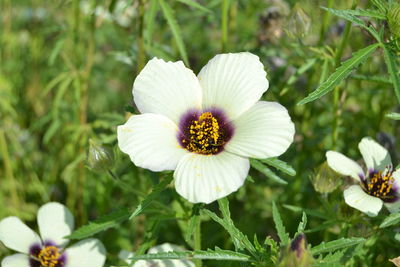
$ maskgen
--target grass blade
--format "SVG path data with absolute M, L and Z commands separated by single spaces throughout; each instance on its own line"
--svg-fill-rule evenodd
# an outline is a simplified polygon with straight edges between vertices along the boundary
M 382 47 L 383 47 L 384 54 L 384 58 L 393 84 L 396 96 L 400 104 L 400 78 L 398 72 L 397 74 L 398 67 L 395 60 L 395 56 L 392 53 L 389 48 L 385 43 Z

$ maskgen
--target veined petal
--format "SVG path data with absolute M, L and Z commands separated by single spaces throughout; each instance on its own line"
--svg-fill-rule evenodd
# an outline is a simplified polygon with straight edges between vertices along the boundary
M 178 128 L 170 119 L 162 115 L 149 113 L 147 114 L 137 115 L 131 116 L 127 122 L 123 125 L 118 126 L 118 143 L 119 147 L 124 153 L 128 154 L 136 166 L 149 169 L 153 171 L 174 170 L 182 156 L 188 153 L 186 150 L 181 147 L 177 140 Z
M 66 256 L 66 267 L 80 267 L 84 266 L 97 267 L 103 267 L 106 257 L 106 251 L 103 245 L 99 240 L 95 239 L 86 239 L 77 243 L 70 247 L 65 250 Z
M 371 196 L 364 192 L 362 188 L 358 185 L 352 185 L 344 191 L 344 198 L 346 203 L 350 206 L 361 211 L 362 212 L 370 216 L 376 216 L 382 208 L 383 202 L 382 200 L 376 197 Z
M 247 110 L 256 103 L 267 89 L 269 85 L 263 65 L 257 56 L 248 52 L 237 53 L 221 54 L 217 55 L 204 66 L 198 75 L 203 92 L 203 109 L 208 109 L 216 107 L 224 110 L 230 119 L 234 119 Z
M 249 170 L 249 160 L 245 158 L 224 151 L 215 155 L 202 155 L 193 153 L 185 155 L 179 162 L 174 174 L 176 190 L 181 196 L 194 203 L 202 202 L 208 204 L 233 192 L 243 185 Z
M 237 154 L 241 156 L 257 158 L 266 158 L 278 156 L 285 152 L 293 141 L 294 134 L 295 130 L 294 125 L 285 107 L 275 102 L 258 101 L 255 105 L 245 112 L 232 122 L 235 127 L 235 131 L 231 140 L 225 145 L 225 149 L 230 152 Z
M 30 267 L 29 258 L 29 256 L 25 254 L 21 254 L 20 253 L 5 257 L 2 261 L 1 264 L 2 267 Z
M 16 251 L 28 254 L 32 245 L 37 244 L 41 244 L 41 240 L 37 234 L 33 231 L 26 225 L 17 217 L 12 216 L 4 219 L 0 221 L 0 241 L 7 247 Z
M 185 67 L 182 61 L 174 62 L 165 62 L 163 59 L 153 58 L 146 65 L 137 77 L 133 86 L 133 91 L 134 101 L 141 113 L 153 113 L 165 115 L 177 124 L 179 123 L 180 116 L 186 111 L 190 109 L 201 109 L 201 100 L 202 96 L 200 84 L 195 74 L 189 69 Z
M 74 227 L 74 218 L 72 214 L 67 207 L 59 203 L 54 202 L 50 202 L 42 206 L 38 211 L 38 216 L 37 218 L 39 229 L 40 234 L 42 238 L 43 242 L 49 241 L 53 242 L 58 246 L 64 247 L 68 243 L 68 239 L 64 239 L 65 236 L 70 235 Z
M 374 170 L 380 171 L 384 169 L 386 166 L 391 165 L 391 160 L 390 155 L 386 149 L 378 143 L 371 138 L 369 137 L 364 137 L 359 144 L 359 149 L 362 155 L 367 167 L 369 171 Z
M 342 154 L 338 152 L 334 151 L 329 151 L 327 152 L 326 153 L 327 162 L 329 166 L 329 167 L 338 173 L 343 175 L 352 177 L 353 178 L 359 182 L 360 181 L 360 177 L 365 177 L 362 169 L 359 164 L 357 164 L 354 160 L 350 159 Z

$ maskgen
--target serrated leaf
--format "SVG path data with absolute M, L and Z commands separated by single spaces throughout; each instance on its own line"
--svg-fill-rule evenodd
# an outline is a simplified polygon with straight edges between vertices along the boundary
M 291 176 L 295 176 L 296 174 L 296 170 L 294 170 L 294 168 L 285 162 L 276 158 L 269 158 L 265 159 L 261 159 L 260 161 L 269 165 Z
M 317 262 L 312 266 L 317 267 L 331 267 L 342 266 L 341 262 L 340 262 L 344 255 L 346 250 L 339 250 L 339 251 L 332 253 L 327 254 L 324 258 L 317 260 Z
M 383 20 L 386 20 L 386 15 L 376 10 L 366 9 L 357 9 L 353 10 L 336 10 L 346 14 L 348 14 L 354 16 L 359 16 L 375 18 Z
M 171 30 L 174 38 L 176 42 L 181 56 L 186 66 L 189 66 L 189 63 L 187 55 L 185 46 L 183 40 L 181 31 L 179 26 L 174 16 L 174 13 L 172 9 L 169 5 L 165 0 L 159 0 L 159 5 L 160 3 L 161 8 Z
M 287 182 L 274 173 L 274 172 L 262 163 L 259 161 L 254 159 L 250 159 L 251 166 L 257 170 L 265 175 L 272 180 L 278 183 L 285 185 L 287 184 Z
M 379 43 L 375 43 L 356 52 L 355 52 L 351 58 L 343 62 L 340 67 L 338 67 L 334 73 L 330 75 L 326 81 L 319 86 L 316 90 L 311 93 L 306 97 L 299 102 L 298 105 L 301 105 L 315 100 L 321 97 L 331 91 L 337 85 L 342 81 L 349 76 L 353 69 L 366 60 L 376 49 L 379 45 Z
M 400 113 L 391 113 L 384 115 L 388 118 L 395 120 L 400 120 Z
M 297 233 L 303 233 L 305 230 L 305 228 L 307 224 L 307 217 L 305 212 L 303 210 L 302 219 L 298 226 Z
M 382 83 L 387 84 L 392 84 L 392 83 L 389 77 L 381 75 L 366 75 L 354 74 L 350 76 L 351 78 L 359 80 L 364 80 L 372 82 Z
M 353 246 L 361 243 L 365 241 L 365 240 L 366 239 L 362 238 L 352 237 L 354 238 L 344 238 L 332 241 L 326 243 L 324 242 L 312 248 L 311 247 L 311 252 L 315 255 L 321 254 L 322 253 L 333 252 L 337 250 Z
M 347 20 L 352 22 L 359 26 L 364 27 L 362 28 L 367 28 L 366 24 L 365 23 L 362 19 L 358 18 L 349 12 L 349 10 L 339 10 L 330 8 L 322 7 L 321 8 L 327 11 L 332 14 Z M 353 9 L 352 11 L 354 11 Z
M 209 9 L 203 6 L 197 2 L 196 2 L 193 0 L 177 0 L 177 1 L 185 4 L 192 7 L 204 12 L 212 14 L 213 12 Z
M 130 216 L 129 219 L 132 219 L 138 215 L 143 212 L 143 211 L 154 199 L 158 197 L 161 192 L 165 190 L 168 185 L 172 180 L 172 176 L 169 176 L 163 180 L 153 188 L 152 192 L 147 196 L 146 196 L 144 200 L 142 200 L 135 210 Z
M 278 209 L 275 203 L 276 202 L 272 202 L 272 210 L 273 220 L 275 224 L 278 236 L 279 236 L 281 242 L 280 243 L 281 246 L 287 246 L 289 243 L 289 235 L 287 234 L 284 226 Z
M 400 223 L 400 213 L 392 213 L 384 219 L 382 223 L 380 224 L 379 228 L 383 228 L 387 227 Z
M 202 212 L 207 215 L 216 222 L 220 224 L 229 234 L 231 237 L 236 249 L 239 250 L 247 249 L 253 256 L 257 256 L 256 250 L 253 245 L 249 240 L 247 236 L 242 233 L 234 224 L 230 217 L 229 204 L 228 200 L 225 198 L 219 200 L 219 206 L 224 218 L 221 218 L 213 212 L 203 208 Z
M 197 259 L 206 260 L 215 260 L 238 261 L 243 261 L 245 262 L 250 260 L 250 256 L 242 253 L 216 248 L 215 250 L 208 249 L 207 251 L 200 250 L 192 251 L 183 251 L 165 252 L 148 254 L 135 256 L 134 256 L 129 259 L 136 260 L 153 260 L 157 259 L 162 260 L 174 260 L 172 259 L 189 260 Z
M 190 218 L 188 224 L 185 234 L 184 238 L 187 243 L 191 243 L 190 242 L 195 231 L 200 222 L 200 217 L 199 213 L 201 209 L 203 206 L 203 204 L 195 204 L 192 209 L 192 213 Z
M 388 71 L 390 75 L 392 83 L 394 87 L 395 93 L 398 100 L 400 103 L 400 76 L 398 72 L 398 67 L 395 60 L 395 57 L 390 50 L 386 44 L 385 44 L 381 47 L 383 47 L 385 63 L 386 63 Z
M 101 217 L 94 221 L 90 222 L 88 224 L 81 227 L 76 230 L 70 235 L 65 238 L 72 239 L 81 239 L 86 238 L 98 233 L 117 226 L 121 223 L 129 218 L 130 213 L 131 212 L 124 208 Z

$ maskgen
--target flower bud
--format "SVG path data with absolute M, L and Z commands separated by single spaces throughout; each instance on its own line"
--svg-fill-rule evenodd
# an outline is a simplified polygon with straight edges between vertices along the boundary
M 90 139 L 89 142 L 89 147 L 87 157 L 87 163 L 90 169 L 96 172 L 106 172 L 110 170 L 114 165 L 114 154 L 111 148 L 108 147 L 100 144 Z
M 388 10 L 387 17 L 389 28 L 391 32 L 396 38 L 400 38 L 400 5 L 399 3 L 395 3 L 391 5 L 391 6 Z
M 313 257 L 311 253 L 308 249 L 307 241 L 305 235 L 301 233 L 294 238 L 284 254 L 278 266 L 281 267 L 306 267 L 311 266 L 313 261 Z
M 339 186 L 341 182 L 340 175 L 334 171 L 328 166 L 327 162 L 324 162 L 317 168 L 314 174 L 310 176 L 310 179 L 316 191 L 323 194 L 327 193 L 331 193 L 333 191 Z
M 299 3 L 296 3 L 289 15 L 289 19 L 287 23 L 287 32 L 290 37 L 304 37 L 309 32 L 311 24 L 311 20 L 310 18 L 301 7 Z

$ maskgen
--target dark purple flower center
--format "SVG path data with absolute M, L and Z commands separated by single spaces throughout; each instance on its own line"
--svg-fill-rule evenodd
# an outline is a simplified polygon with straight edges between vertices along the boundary
M 362 188 L 363 188 L 365 192 L 372 196 L 377 197 L 381 199 L 386 202 L 391 202 L 396 200 L 396 190 L 394 186 L 394 179 L 392 175 L 393 173 L 393 166 L 388 166 L 382 171 L 374 171 L 370 172 L 368 180 L 363 180 L 362 184 Z
M 177 137 L 179 142 L 182 147 L 191 152 L 194 153 L 206 155 L 210 155 L 217 154 L 222 151 L 225 144 L 229 141 L 233 134 L 233 126 L 226 118 L 222 111 L 215 110 L 207 111 L 201 113 L 198 111 L 189 111 L 181 118 L 180 125 L 180 131 Z
M 30 252 L 31 257 L 30 260 L 30 266 L 33 267 L 60 267 L 65 266 L 66 260 L 66 255 L 56 246 L 51 243 L 45 243 L 44 247 L 37 244 L 36 244 L 31 247 Z

